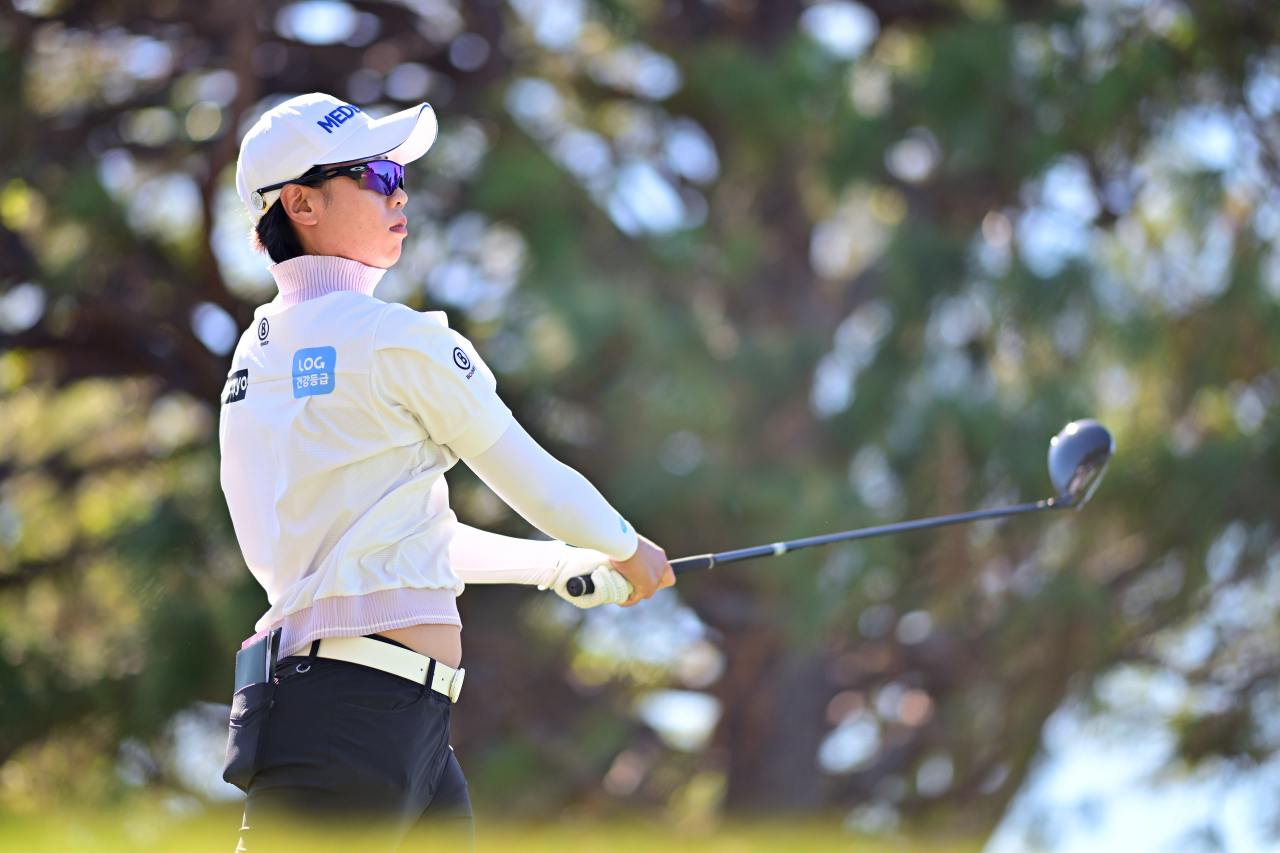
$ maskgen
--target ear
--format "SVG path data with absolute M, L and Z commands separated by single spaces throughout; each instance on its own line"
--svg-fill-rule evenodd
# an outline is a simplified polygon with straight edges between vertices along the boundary
M 300 225 L 313 226 L 318 224 L 324 209 L 324 197 L 319 188 L 307 185 L 289 184 L 282 189 L 279 201 L 290 219 Z

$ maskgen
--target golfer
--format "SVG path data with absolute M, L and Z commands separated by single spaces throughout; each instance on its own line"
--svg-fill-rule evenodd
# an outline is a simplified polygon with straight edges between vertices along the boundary
M 436 118 L 427 104 L 374 121 L 357 107 L 319 93 L 292 98 L 263 115 L 243 139 L 237 170 L 237 188 L 254 224 L 253 240 L 270 256 L 279 296 L 259 309 L 235 350 L 220 414 L 221 480 L 244 559 L 271 603 L 253 639 L 281 628 L 278 660 L 256 703 L 236 692 L 225 777 L 248 790 L 239 849 L 260 853 L 289 846 L 291 828 L 333 818 L 372 821 L 361 849 L 419 849 L 410 840 L 443 828 L 459 835 L 464 849 L 472 845 L 472 816 L 466 781 L 449 744 L 450 708 L 462 687 L 461 625 L 455 601 L 468 583 L 525 583 L 553 589 L 575 605 L 634 604 L 675 581 L 663 551 L 644 538 L 581 475 L 555 460 L 526 433 L 496 394 L 494 376 L 468 340 L 450 329 L 442 312 L 421 313 L 372 296 L 382 274 L 399 259 L 407 228 L 404 164 L 423 156 L 436 138 Z M 499 536 L 460 525 L 450 507 L 444 473 L 461 459 L 512 508 L 554 541 L 528 541 Z M 567 579 L 590 573 L 596 592 L 576 599 L 564 592 Z

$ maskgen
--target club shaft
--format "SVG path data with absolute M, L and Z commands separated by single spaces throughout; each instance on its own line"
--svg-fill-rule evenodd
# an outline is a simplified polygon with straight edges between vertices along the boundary
M 777 556 L 805 548 L 970 522 L 1020 515 L 1050 509 L 1066 509 L 1074 505 L 1069 495 L 1030 503 L 1013 506 L 910 521 L 859 529 L 713 554 L 691 556 L 670 561 L 674 573 L 678 575 L 708 569 L 718 565 L 771 556 Z M 570 579 L 568 592 L 575 596 L 592 593 L 595 586 L 588 575 Z
M 718 565 L 763 557 L 780 555 L 805 548 L 951 525 L 961 523 L 1019 515 L 1049 509 L 1069 508 L 1070 502 L 1062 497 L 1014 506 L 904 522 L 854 530 L 713 554 L 682 558 L 671 561 L 674 574 L 680 574 L 707 569 Z

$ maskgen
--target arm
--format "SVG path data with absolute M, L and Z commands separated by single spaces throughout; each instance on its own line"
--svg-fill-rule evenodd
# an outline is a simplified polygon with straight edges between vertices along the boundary
M 512 421 L 493 445 L 478 455 L 464 459 L 469 467 L 503 500 L 534 526 L 550 536 L 576 546 L 597 550 L 616 560 L 625 561 L 635 553 L 639 541 L 635 531 L 581 474 L 558 461 L 532 439 L 518 423 Z
M 459 524 L 450 545 L 450 561 L 454 571 L 466 584 L 483 584 L 506 583 L 537 585 L 544 588 L 554 583 L 557 568 L 567 548 L 563 542 L 530 540 L 507 537 Z
M 482 452 L 464 459 L 481 480 L 523 517 L 547 534 L 570 544 L 604 553 L 635 590 L 623 604 L 633 604 L 652 595 L 657 589 L 674 584 L 674 576 L 662 550 L 640 537 L 581 474 L 556 460 L 531 438 L 518 423 L 512 421 L 496 442 Z M 559 586 L 568 578 L 558 578 Z
M 595 576 L 601 555 L 610 560 L 620 574 L 616 586 L 625 588 L 624 577 L 634 590 L 616 599 L 628 605 L 651 596 L 657 588 L 674 584 L 674 576 L 661 550 L 637 535 L 586 479 L 548 454 L 512 418 L 511 413 L 496 395 L 496 379 L 468 341 L 447 327 L 441 314 L 420 314 L 400 305 L 388 305 L 380 318 L 375 340 L 371 387 L 385 405 L 412 413 L 434 442 L 447 447 L 467 463 L 493 491 L 530 522 L 553 537 L 582 548 L 568 550 L 558 563 L 555 587 L 561 593 L 569 571 Z M 505 547 L 490 539 L 486 544 Z M 459 560 L 467 563 L 460 549 Z
M 537 584 L 540 589 L 552 588 L 561 597 L 580 608 L 588 608 L 607 603 L 624 603 L 632 597 L 633 589 L 628 581 L 613 568 L 607 555 L 594 550 L 574 548 L 562 542 L 518 539 L 490 533 L 464 525 L 458 525 L 450 547 L 450 558 L 454 572 L 467 584 L 513 583 L 518 584 Z M 568 594 L 566 586 L 569 579 L 581 575 L 589 575 L 596 589 L 591 595 L 574 597 Z

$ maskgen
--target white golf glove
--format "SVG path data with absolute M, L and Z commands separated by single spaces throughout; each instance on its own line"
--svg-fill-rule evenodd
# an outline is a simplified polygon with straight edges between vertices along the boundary
M 612 565 L 609 558 L 603 553 L 588 549 L 581 549 L 566 545 L 562 556 L 556 568 L 556 576 L 549 585 L 539 585 L 540 589 L 552 588 L 561 598 L 582 609 L 610 603 L 622 604 L 632 593 L 632 586 Z M 570 596 L 565 587 L 569 579 L 581 575 L 590 575 L 595 592 L 578 597 Z

